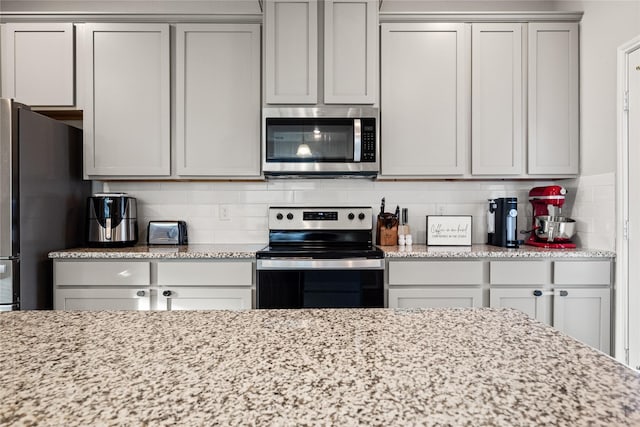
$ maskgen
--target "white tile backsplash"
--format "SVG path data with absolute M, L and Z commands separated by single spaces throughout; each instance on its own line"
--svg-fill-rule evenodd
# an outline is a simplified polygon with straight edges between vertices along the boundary
M 574 180 L 568 181 L 566 185 L 570 194 L 575 195 L 568 199 L 570 206 L 569 212 L 573 218 L 577 220 L 577 234 L 575 240 L 579 246 L 584 247 L 615 251 L 615 235 L 616 231 L 615 204 L 616 197 L 615 190 L 615 173 L 610 173 L 587 176 L 582 176 Z
M 419 181 L 411 182 L 350 179 L 311 179 L 307 180 L 274 180 L 262 182 L 104 182 L 104 191 L 124 191 L 138 199 L 140 241 L 146 241 L 146 227 L 149 220 L 182 219 L 188 223 L 189 242 L 194 243 L 266 243 L 268 239 L 267 213 L 269 206 L 284 205 L 306 205 L 325 206 L 354 205 L 371 206 L 377 215 L 381 198 L 386 197 L 386 211 L 393 211 L 397 205 L 408 208 L 410 226 L 415 243 L 426 243 L 426 215 L 473 215 L 473 243 L 486 243 L 486 211 L 488 198 L 517 196 L 519 216 L 518 230 L 529 229 L 531 222 L 531 209 L 527 200 L 530 187 L 554 184 L 548 181 Z M 570 189 L 565 214 L 578 219 L 579 243 L 590 248 L 609 249 L 614 248 L 614 178 L 608 175 L 556 182 Z M 229 219 L 219 218 L 221 204 L 229 211 Z M 606 217 L 604 223 L 594 218 Z M 599 200 L 608 200 L 603 205 Z

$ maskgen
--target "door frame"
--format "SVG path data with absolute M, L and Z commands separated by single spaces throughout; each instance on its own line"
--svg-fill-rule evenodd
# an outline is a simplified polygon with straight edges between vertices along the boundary
M 629 248 L 628 242 L 629 204 L 628 198 L 629 190 L 629 179 L 628 151 L 629 147 L 628 134 L 628 112 L 624 109 L 625 93 L 629 87 L 627 72 L 629 55 L 640 48 L 640 35 L 620 46 L 617 52 L 617 142 L 618 151 L 617 156 L 616 201 L 616 273 L 614 301 L 615 307 L 614 357 L 621 362 L 627 364 L 629 363 Z

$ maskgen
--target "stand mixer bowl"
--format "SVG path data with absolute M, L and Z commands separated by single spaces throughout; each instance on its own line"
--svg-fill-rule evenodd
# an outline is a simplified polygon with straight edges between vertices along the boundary
M 545 240 L 548 242 L 561 242 L 568 241 L 575 235 L 576 221 L 568 217 L 544 215 L 534 217 L 534 232 L 538 239 Z

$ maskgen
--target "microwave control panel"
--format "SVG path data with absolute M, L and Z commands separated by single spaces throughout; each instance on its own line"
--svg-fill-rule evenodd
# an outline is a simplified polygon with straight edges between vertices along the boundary
M 361 118 L 362 128 L 362 132 L 361 136 L 362 140 L 361 162 L 376 162 L 376 136 L 375 119 L 371 118 Z

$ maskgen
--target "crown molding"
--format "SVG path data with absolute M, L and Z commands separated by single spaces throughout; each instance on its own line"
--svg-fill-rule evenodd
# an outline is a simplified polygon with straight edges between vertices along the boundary
M 379 12 L 380 23 L 406 22 L 578 22 L 582 20 L 583 12 L 576 11 L 576 12 L 537 11 L 535 12 Z
M 240 14 L 200 13 L 179 13 L 175 14 L 167 13 L 123 13 L 101 12 L 0 12 L 0 23 L 25 22 L 68 22 L 81 23 L 85 22 L 114 23 L 127 23 L 131 22 L 140 23 L 221 23 L 232 22 L 255 23 L 262 23 L 263 19 L 262 14 Z

